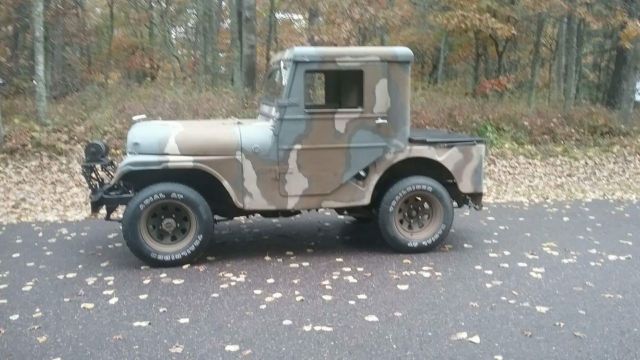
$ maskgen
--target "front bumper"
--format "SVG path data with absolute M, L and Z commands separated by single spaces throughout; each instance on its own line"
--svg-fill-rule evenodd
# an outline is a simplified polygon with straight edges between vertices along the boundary
M 121 181 L 113 183 L 113 178 L 117 167 L 114 161 L 109 159 L 106 151 L 98 156 L 95 154 L 88 155 L 85 150 L 85 158 L 81 166 L 82 174 L 90 191 L 90 196 L 91 214 L 97 214 L 104 206 L 106 211 L 106 220 L 112 220 L 111 216 L 119 206 L 126 205 L 130 201 L 134 194 L 133 190 Z M 91 144 L 86 146 L 88 149 Z

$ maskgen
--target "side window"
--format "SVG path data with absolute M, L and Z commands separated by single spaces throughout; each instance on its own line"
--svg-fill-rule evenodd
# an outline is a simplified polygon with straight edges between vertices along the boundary
M 315 71 L 305 71 L 305 109 L 313 110 L 316 109 L 357 109 L 363 107 L 363 98 L 364 78 L 362 70 L 329 70 Z
M 305 105 L 307 108 L 320 107 L 326 105 L 326 99 L 325 92 L 326 84 L 325 79 L 326 81 L 325 73 L 321 72 L 305 72 Z

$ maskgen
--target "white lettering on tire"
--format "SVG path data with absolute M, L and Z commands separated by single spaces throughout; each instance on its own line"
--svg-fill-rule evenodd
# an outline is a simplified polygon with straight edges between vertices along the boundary
M 171 261 L 180 260 L 181 258 L 190 256 L 199 246 L 201 244 L 204 235 L 201 233 L 194 236 L 195 239 L 188 248 L 182 250 L 178 253 L 166 254 L 159 254 L 155 252 L 150 252 L 150 258 L 162 261 Z M 170 193 L 168 196 L 164 193 L 161 192 L 151 195 L 142 201 L 139 206 L 140 212 L 150 205 L 157 201 L 165 199 L 168 197 L 172 199 L 178 200 L 182 200 L 186 197 L 182 194 L 174 192 Z

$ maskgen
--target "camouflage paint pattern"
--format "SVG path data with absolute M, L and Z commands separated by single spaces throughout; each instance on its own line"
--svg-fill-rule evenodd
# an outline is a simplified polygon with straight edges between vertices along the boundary
M 258 119 L 238 119 L 191 121 L 148 121 L 135 124 L 129 132 L 127 143 L 127 157 L 120 165 L 113 181 L 117 182 L 126 172 L 153 169 L 200 169 L 216 177 L 224 186 L 237 207 L 246 210 L 297 210 L 329 207 L 368 206 L 377 182 L 387 169 L 400 161 L 411 158 L 426 158 L 438 161 L 452 173 L 461 192 L 466 194 L 483 193 L 483 165 L 485 148 L 483 144 L 469 144 L 447 147 L 412 144 L 408 142 L 410 127 L 410 77 L 413 55 L 409 49 L 401 47 L 373 47 L 327 48 L 302 47 L 288 50 L 274 57 L 272 67 L 284 69 L 285 61 L 289 70 L 284 72 L 284 93 L 272 103 L 261 103 Z M 350 109 L 310 109 L 305 106 L 305 71 L 359 70 L 363 72 L 362 107 Z M 363 179 L 356 176 L 364 168 L 369 174 Z

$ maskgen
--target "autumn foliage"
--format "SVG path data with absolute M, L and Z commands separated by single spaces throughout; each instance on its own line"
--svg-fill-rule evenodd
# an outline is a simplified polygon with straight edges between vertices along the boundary
M 121 105 L 122 99 L 116 95 L 118 91 L 159 95 L 167 101 L 212 110 L 197 116 L 214 117 L 224 113 L 191 100 L 210 96 L 238 105 L 230 115 L 251 109 L 258 95 L 250 92 L 266 72 L 271 54 L 296 45 L 362 46 L 367 45 L 406 45 L 414 51 L 416 58 L 412 76 L 415 93 L 440 94 L 456 102 L 479 101 L 491 102 L 494 107 L 525 107 L 531 112 L 561 113 L 561 122 L 584 110 L 605 108 L 625 114 L 623 125 L 633 125 L 639 116 L 632 115 L 634 82 L 637 76 L 638 42 L 640 35 L 639 4 L 634 0 L 449 0 L 325 0 L 250 0 L 51 0 L 44 3 L 46 91 L 50 103 L 49 116 L 55 126 L 91 124 L 99 117 L 105 127 L 133 115 L 131 108 L 108 111 Z M 6 0 L 0 3 L 0 77 L 8 83 L 2 90 L 3 123 L 10 134 L 8 142 L 27 137 L 33 130 L 24 126 L 35 118 L 33 110 L 34 77 L 32 7 L 30 1 Z M 192 117 L 196 111 L 177 104 L 169 116 L 180 118 Z M 418 106 L 416 115 L 443 118 L 442 114 L 427 114 Z M 157 107 L 149 105 L 139 109 L 135 109 L 153 114 Z M 92 107 L 98 100 L 104 105 Z

